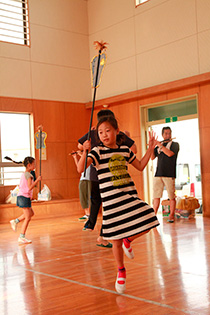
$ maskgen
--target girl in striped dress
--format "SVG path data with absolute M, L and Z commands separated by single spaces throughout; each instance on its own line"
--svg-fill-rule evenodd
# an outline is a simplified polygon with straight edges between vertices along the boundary
M 118 136 L 119 130 L 117 122 L 115 118 L 111 116 L 105 116 L 100 119 L 97 126 L 97 133 L 101 144 L 94 148 L 89 152 L 87 160 L 87 167 L 92 163 L 96 167 L 98 174 L 100 190 L 103 208 L 103 220 L 102 227 L 104 239 L 113 241 L 113 252 L 118 268 L 118 272 L 115 286 L 117 293 L 122 293 L 125 291 L 126 271 L 124 265 L 124 258 L 123 251 L 131 260 L 135 257 L 131 246 L 131 242 L 138 237 L 150 231 L 150 229 L 157 227 L 159 223 L 155 215 L 153 208 L 139 198 L 134 184 L 127 170 L 128 163 L 132 164 L 137 170 L 142 171 L 148 163 L 157 141 L 153 133 L 149 133 L 149 147 L 146 153 L 141 160 L 138 160 L 133 152 L 126 145 L 120 145 L 121 142 Z M 83 145 L 84 150 L 77 168 L 80 174 L 84 169 L 86 154 L 86 150 L 90 150 L 91 146 L 90 141 L 86 140 Z

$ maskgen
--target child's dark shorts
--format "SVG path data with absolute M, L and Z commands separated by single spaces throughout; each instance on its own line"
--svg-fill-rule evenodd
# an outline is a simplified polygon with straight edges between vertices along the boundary
M 19 206 L 21 208 L 31 208 L 31 199 L 23 196 L 17 196 L 17 204 L 16 202 L 17 206 Z

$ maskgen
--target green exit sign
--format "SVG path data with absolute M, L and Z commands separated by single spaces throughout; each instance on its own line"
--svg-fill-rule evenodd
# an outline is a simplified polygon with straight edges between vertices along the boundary
M 165 118 L 165 123 L 175 122 L 178 121 L 178 117 L 176 116 L 172 116 L 174 117 L 169 117 Z

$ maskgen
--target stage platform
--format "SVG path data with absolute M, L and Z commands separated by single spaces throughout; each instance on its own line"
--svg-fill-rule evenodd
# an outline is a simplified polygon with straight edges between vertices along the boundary
M 82 216 L 84 213 L 82 209 L 80 204 L 79 199 L 54 199 L 56 200 L 44 201 L 33 201 L 32 203 L 32 207 L 35 213 L 35 215 L 33 219 L 44 218 L 48 216 L 52 216 L 75 215 Z M 16 218 L 22 214 L 22 210 L 14 204 L 0 204 L 0 224 L 8 222 L 12 219 Z

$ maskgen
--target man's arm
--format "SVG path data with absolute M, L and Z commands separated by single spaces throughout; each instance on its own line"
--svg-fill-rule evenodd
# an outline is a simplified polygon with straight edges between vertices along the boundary
M 172 157 L 175 153 L 172 151 L 168 149 L 164 146 L 160 148 L 161 151 L 169 157 Z
M 174 152 L 171 150 L 170 150 L 164 146 L 163 145 L 161 142 L 157 141 L 157 145 L 159 148 L 161 152 L 162 152 L 169 157 L 171 157 L 176 153 Z

